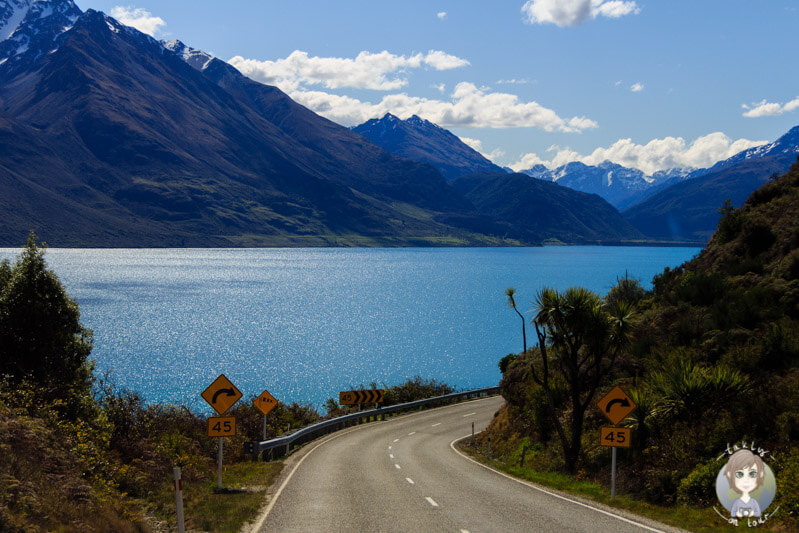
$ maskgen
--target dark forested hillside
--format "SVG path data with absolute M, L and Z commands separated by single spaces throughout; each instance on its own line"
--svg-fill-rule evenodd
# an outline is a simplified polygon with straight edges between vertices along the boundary
M 616 360 L 615 368 L 598 391 L 596 400 L 617 383 L 629 392 L 638 407 L 621 423 L 633 429 L 632 447 L 619 453 L 625 469 L 619 480 L 620 491 L 663 505 L 683 504 L 706 510 L 708 524 L 720 519 L 709 507 L 716 504 L 715 481 L 727 445 L 755 442 L 770 453 L 766 461 L 775 471 L 778 490 L 774 507 L 780 507 L 772 522 L 793 531 L 799 523 L 799 272 L 799 162 L 783 177 L 775 177 L 751 194 L 739 210 L 727 203 L 716 231 L 705 249 L 692 261 L 654 277 L 652 292 L 638 294 L 631 341 Z M 542 389 L 531 380 L 530 365 L 542 365 L 537 346 L 525 354 L 504 358 L 502 388 L 509 405 L 492 426 L 496 449 L 512 455 L 527 440 L 538 442 L 537 468 L 562 468 L 561 455 Z M 594 407 L 586 412 L 585 442 L 579 461 L 581 472 L 605 484 L 608 478 L 607 450 L 598 445 L 599 426 L 607 424 Z M 553 383 L 558 416 L 567 417 L 565 391 L 560 380 Z M 612 292 L 608 303 L 620 295 Z

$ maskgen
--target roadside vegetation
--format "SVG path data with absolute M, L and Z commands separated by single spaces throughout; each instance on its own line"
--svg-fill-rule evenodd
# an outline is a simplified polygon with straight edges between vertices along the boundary
M 644 291 L 639 282 L 626 276 L 603 298 L 577 287 L 561 293 L 547 289 L 536 295 L 526 319 L 538 333 L 538 345 L 500 360 L 502 393 L 507 403 L 477 443 L 484 454 L 490 433 L 493 459 L 510 471 L 541 482 L 558 479 L 568 488 L 582 493 L 585 486 L 602 487 L 601 493 L 610 494 L 610 449 L 599 445 L 599 427 L 610 425 L 594 404 L 615 385 L 620 385 L 638 406 L 620 425 L 632 428 L 632 447 L 618 449 L 617 498 L 613 505 L 650 509 L 654 518 L 699 531 L 733 528 L 712 510 L 714 505 L 724 513 L 715 493 L 715 478 L 726 462 L 726 447 L 753 443 L 767 453 L 763 459 L 775 473 L 778 493 L 768 512 L 779 510 L 759 527 L 792 532 L 799 529 L 799 262 L 799 162 L 784 177 L 774 177 L 737 210 L 725 203 L 717 231 L 705 249 L 692 261 L 654 277 L 652 291 Z M 528 447 L 524 467 L 519 467 L 523 448 Z
M 79 308 L 44 261 L 46 248 L 32 234 L 16 262 L 0 261 L 0 531 L 12 533 L 53 531 L 66 532 L 130 532 L 171 531 L 175 529 L 173 466 L 182 467 L 186 530 L 234 532 L 253 519 L 264 502 L 265 492 L 281 472 L 283 461 L 254 462 L 243 452 L 244 441 L 263 439 L 263 415 L 253 404 L 254 396 L 240 400 L 226 415 L 236 417 L 238 435 L 225 439 L 223 491 L 216 490 L 217 440 L 207 437 L 207 417 L 184 406 L 148 403 L 139 393 L 117 387 L 111 377 L 97 375 L 91 359 L 92 333 L 81 325 Z M 322 415 L 310 405 L 279 403 L 266 418 L 266 438 L 273 438 L 323 419 Z M 450 393 L 450 386 L 417 378 L 385 389 L 386 405 Z M 328 417 L 348 411 L 331 399 L 328 403 Z

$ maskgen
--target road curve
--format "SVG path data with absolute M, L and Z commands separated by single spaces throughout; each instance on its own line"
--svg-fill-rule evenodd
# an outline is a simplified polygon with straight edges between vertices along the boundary
M 470 434 L 472 421 L 477 432 L 485 428 L 503 402 L 501 396 L 462 403 L 356 427 L 332 435 L 319 442 L 309 444 L 297 459 L 287 466 L 287 473 L 255 528 L 259 533 L 286 532 L 449 532 L 453 533 L 550 531 L 567 532 L 619 532 L 676 531 L 668 526 L 606 509 L 594 504 L 588 505 L 517 481 L 486 468 L 456 452 L 451 445 L 457 439 Z

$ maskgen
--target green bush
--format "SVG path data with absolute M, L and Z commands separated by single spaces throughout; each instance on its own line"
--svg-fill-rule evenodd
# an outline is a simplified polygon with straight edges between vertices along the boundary
M 756 256 L 766 251 L 772 246 L 776 239 L 776 237 L 769 226 L 765 223 L 748 220 L 742 226 L 741 236 L 742 244 L 746 253 L 750 256 Z
M 776 500 L 773 505 L 775 509 L 779 505 L 779 510 L 775 518 L 779 520 L 783 517 L 788 517 L 782 520 L 786 521 L 795 526 L 790 529 L 795 531 L 799 524 L 799 451 L 795 447 L 787 457 L 780 460 L 777 466 L 778 470 L 776 474 L 777 492 Z
M 45 247 L 37 247 L 35 234 L 31 233 L 26 246 L 13 266 L 6 260 L 0 263 L 0 373 L 12 384 L 26 381 L 37 384 L 42 404 L 58 399 L 66 400 L 62 414 L 74 420 L 83 415 L 77 408 L 85 407 L 85 403 L 72 400 L 89 395 L 92 382 L 92 368 L 88 360 L 92 347 L 92 332 L 82 326 L 77 302 L 68 296 L 55 273 L 48 269 L 44 259 Z
M 713 505 L 717 500 L 715 488 L 716 478 L 720 469 L 724 466 L 714 459 L 710 459 L 699 464 L 685 477 L 680 482 L 677 489 L 677 502 L 689 505 L 697 505 L 703 507 L 707 507 Z
M 516 354 L 511 353 L 501 358 L 498 365 L 500 371 L 503 375 L 505 373 L 508 367 L 516 358 Z
M 744 222 L 744 218 L 740 209 L 735 209 L 732 205 L 731 199 L 727 199 L 718 212 L 723 216 L 719 221 L 716 236 L 719 243 L 723 244 L 731 241 L 737 237 L 743 226 Z

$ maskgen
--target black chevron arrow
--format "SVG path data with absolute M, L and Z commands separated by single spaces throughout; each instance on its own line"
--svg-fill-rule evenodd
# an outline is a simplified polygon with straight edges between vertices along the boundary
M 631 406 L 627 398 L 619 399 L 621 398 L 615 398 L 607 403 L 605 410 L 606 413 L 610 413 L 611 409 L 612 406 L 617 403 L 623 407 L 627 407 Z
M 215 392 L 212 398 L 212 404 L 216 404 L 218 396 L 223 393 L 228 397 L 232 396 L 236 396 L 235 391 L 232 387 L 230 388 L 224 389 L 220 389 Z

